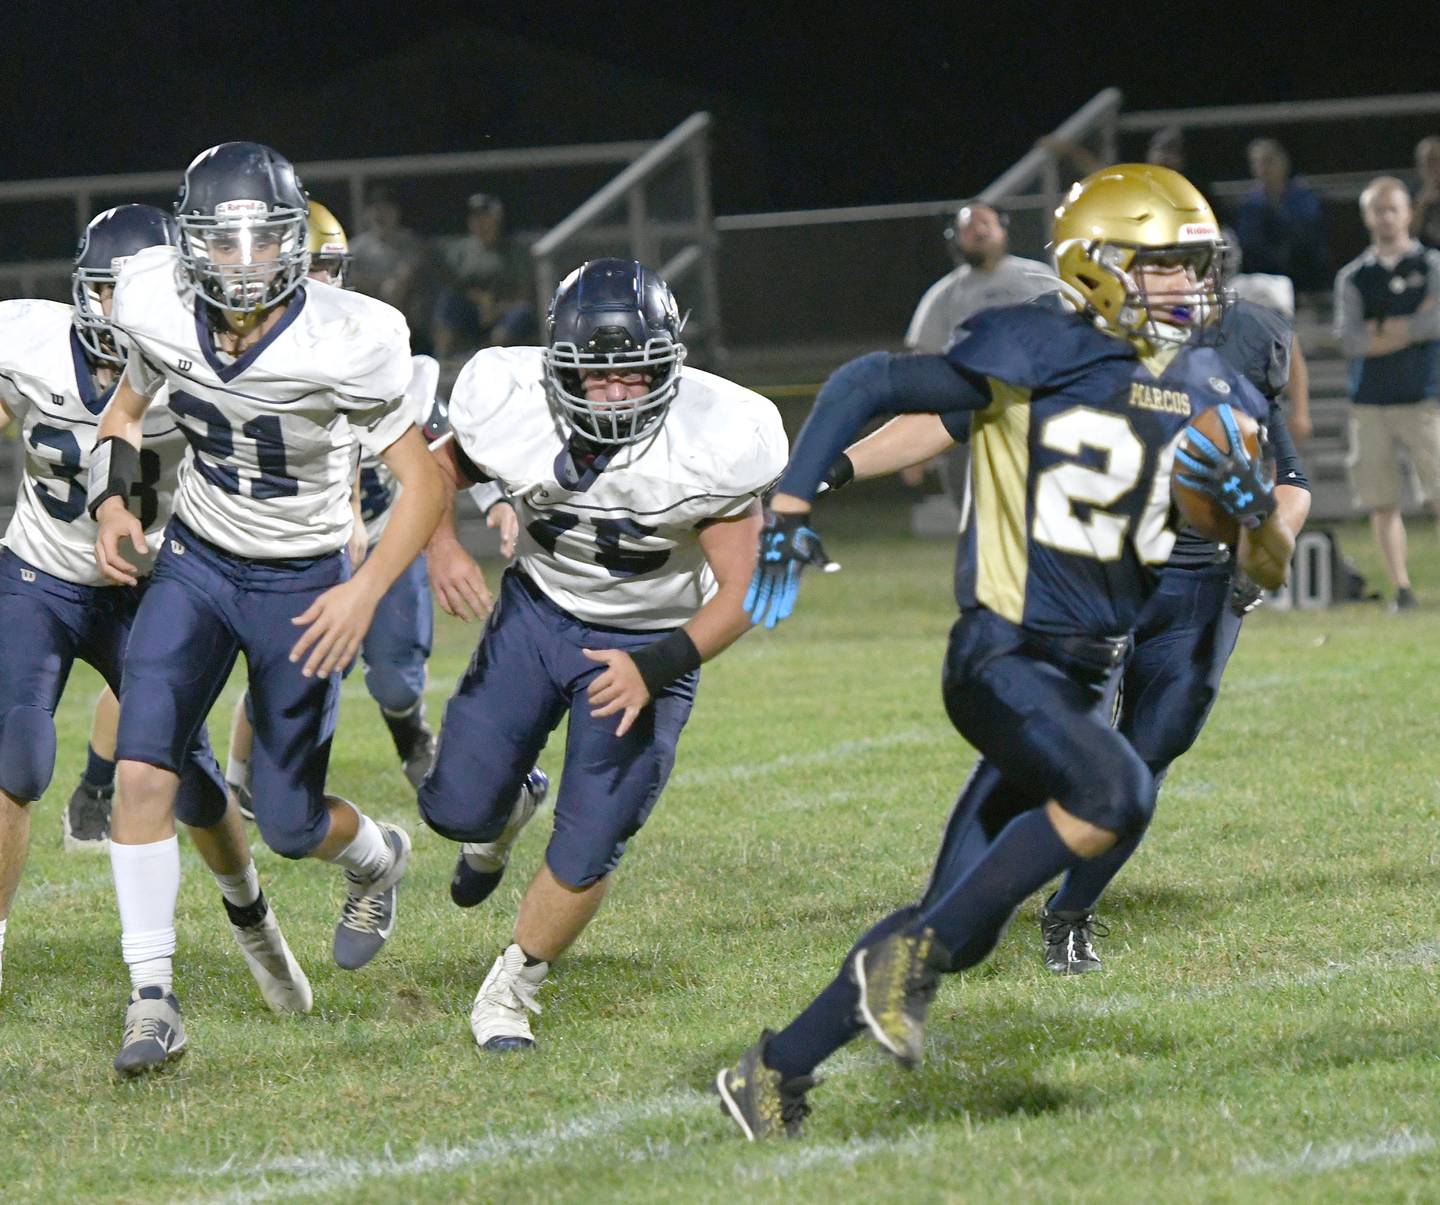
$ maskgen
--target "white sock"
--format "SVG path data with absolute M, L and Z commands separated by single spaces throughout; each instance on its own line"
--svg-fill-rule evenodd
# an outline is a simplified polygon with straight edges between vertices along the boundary
M 213 873 L 223 897 L 232 905 L 243 908 L 253 904 L 259 899 L 260 887 L 256 867 L 252 860 L 241 873 L 229 874 Z
M 3 973 L 3 955 L 5 935 L 8 918 L 0 919 L 0 973 Z
M 175 914 L 180 878 L 178 839 L 173 836 L 163 841 L 140 845 L 124 845 L 111 840 L 109 849 L 122 929 L 122 953 L 130 973 L 133 988 L 156 983 L 170 991 L 173 981 L 173 956 L 176 947 Z
M 248 773 L 249 762 L 248 758 L 243 759 L 231 754 L 228 760 L 225 775 L 226 784 L 237 790 L 245 785 Z
M 331 860 L 342 867 L 354 880 L 361 881 L 376 879 L 389 868 L 394 855 L 378 824 L 355 808 L 359 823 L 357 835 L 351 843 Z

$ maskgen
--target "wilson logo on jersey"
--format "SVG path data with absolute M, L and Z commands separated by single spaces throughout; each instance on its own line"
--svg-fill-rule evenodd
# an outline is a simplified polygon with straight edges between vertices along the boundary
M 1163 413 L 1189 416 L 1192 412 L 1192 406 L 1187 392 L 1179 390 L 1163 389 L 1138 382 L 1132 382 L 1129 403 L 1133 407 Z

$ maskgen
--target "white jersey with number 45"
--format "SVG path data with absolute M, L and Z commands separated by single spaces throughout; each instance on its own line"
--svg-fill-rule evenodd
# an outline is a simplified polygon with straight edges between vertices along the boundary
M 380 454 L 413 424 L 401 402 L 411 375 L 407 326 L 398 311 L 377 300 L 312 281 L 297 290 L 273 328 L 237 358 L 217 352 L 208 307 L 196 297 L 173 247 L 153 247 L 133 255 L 120 272 L 111 320 L 130 352 L 126 371 L 134 388 L 150 395 L 165 382 L 170 386 L 168 403 L 194 449 L 194 459 L 181 474 L 174 511 L 196 534 L 235 555 L 255 559 L 314 557 L 343 547 L 353 524 L 352 493 L 356 438 L 365 454 Z
M 571 458 L 568 429 L 550 404 L 543 379 L 542 348 L 483 349 L 461 371 L 449 402 L 449 420 L 460 449 L 479 470 L 499 481 L 514 503 L 520 525 L 516 562 L 548 598 L 582 621 L 633 630 L 667 629 L 683 625 L 714 592 L 716 583 L 698 543 L 699 530 L 707 521 L 740 515 L 780 475 L 789 451 L 778 411 L 768 399 L 715 375 L 684 367 L 675 400 L 651 437 L 578 464 Z
M 0 400 L 19 425 L 25 463 L 14 512 L 2 541 L 17 556 L 47 574 L 79 585 L 105 585 L 95 563 L 96 526 L 86 510 L 87 474 L 102 411 L 112 391 L 97 391 L 83 348 L 73 333 L 71 306 L 43 300 L 0 301 Z M 165 402 L 164 390 L 146 415 L 139 476 L 129 504 L 146 529 L 148 547 L 131 559 L 142 574 L 149 572 L 171 509 L 179 471 L 188 446 Z

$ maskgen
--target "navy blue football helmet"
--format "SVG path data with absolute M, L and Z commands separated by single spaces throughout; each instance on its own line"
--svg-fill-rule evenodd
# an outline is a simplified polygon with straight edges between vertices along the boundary
M 635 260 L 603 259 L 586 262 L 560 282 L 547 314 L 547 346 L 544 350 L 545 378 L 549 393 L 574 432 L 596 445 L 613 446 L 633 443 L 645 437 L 663 417 L 678 390 L 686 349 L 679 337 L 683 325 L 673 293 L 657 273 Z M 597 369 L 641 372 L 649 378 L 649 391 L 622 403 L 594 402 L 585 397 L 584 374 Z
M 104 312 L 99 290 L 108 285 L 113 289 L 124 261 L 146 247 L 178 244 L 176 224 L 171 215 L 156 207 L 140 204 L 128 204 L 106 210 L 92 219 L 81 236 L 74 260 L 72 276 L 73 322 L 82 345 L 94 360 L 119 366 L 125 362 L 114 342 L 109 321 Z
M 258 323 L 268 311 L 297 289 L 308 271 L 307 227 L 308 201 L 291 163 L 270 147 L 255 142 L 227 142 L 202 151 L 187 168 L 176 207 L 182 261 L 202 301 L 226 315 L 232 328 L 243 330 Z

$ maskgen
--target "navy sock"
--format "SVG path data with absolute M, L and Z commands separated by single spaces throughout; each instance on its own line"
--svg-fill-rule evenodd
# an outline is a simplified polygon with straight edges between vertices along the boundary
M 1080 861 L 1066 874 L 1047 906 L 1054 911 L 1084 913 L 1092 912 L 1109 884 L 1134 853 L 1143 837 L 1143 832 L 1118 842 L 1108 851 L 1094 858 Z
M 87 764 L 83 775 L 85 783 L 98 788 L 105 788 L 113 785 L 117 764 L 112 760 L 103 758 L 96 753 L 92 745 L 87 748 Z
M 788 1026 L 770 1039 L 763 1056 L 764 1063 L 787 1079 L 810 1075 L 821 1062 L 864 1030 L 864 1024 L 858 1020 L 858 989 L 851 978 L 849 969 L 854 953 L 865 945 L 906 927 L 914 921 L 917 911 L 911 906 L 893 912 L 864 934 L 847 955 L 837 976 Z
M 411 709 L 397 714 L 381 708 L 382 717 L 391 735 L 398 753 L 402 759 L 409 757 L 422 737 L 425 720 L 422 707 L 412 705 Z
M 978 963 L 991 952 L 1020 902 L 1078 859 L 1063 843 L 1042 806 L 1027 812 L 1008 823 L 976 865 L 920 915 L 918 923 L 932 927 L 939 942 L 951 953 L 951 970 L 959 971 Z

